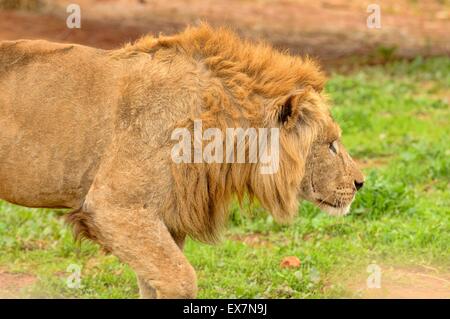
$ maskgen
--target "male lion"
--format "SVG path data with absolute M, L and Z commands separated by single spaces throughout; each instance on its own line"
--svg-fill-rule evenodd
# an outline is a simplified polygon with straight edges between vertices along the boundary
M 93 240 L 131 266 L 136 272 L 142 297 L 175 298 L 189 298 L 197 296 L 196 274 L 182 252 L 185 236 L 212 243 L 227 217 L 227 206 L 234 194 L 240 200 L 245 193 L 256 199 L 279 221 L 287 221 L 297 214 L 299 199 L 309 200 L 334 216 L 346 214 L 357 190 L 363 185 L 363 176 L 340 142 L 340 131 L 330 114 L 327 100 L 323 94 L 324 76 L 313 61 L 277 52 L 268 45 L 245 42 L 229 31 L 201 25 L 174 36 L 146 37 L 119 50 L 107 51 L 76 45 L 24 40 L 0 42 L 0 198 L 25 207 L 73 208 L 68 217 L 77 234 Z M 175 163 L 170 154 L 175 142 L 170 138 L 174 129 L 183 127 L 192 130 L 195 119 L 201 119 L 205 128 L 279 128 L 279 170 L 273 174 L 260 174 L 259 163 Z

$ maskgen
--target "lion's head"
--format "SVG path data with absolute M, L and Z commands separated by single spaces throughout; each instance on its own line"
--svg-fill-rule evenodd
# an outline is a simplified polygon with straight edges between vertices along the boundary
M 352 202 L 356 193 L 364 184 L 364 177 L 344 147 L 341 141 L 340 130 L 337 124 L 331 122 L 312 144 L 311 149 L 306 162 L 306 168 L 300 189 L 300 196 L 305 199 L 313 203 L 325 211 L 332 215 L 343 215 L 348 213 Z
M 260 176 L 255 179 L 255 193 L 259 198 L 263 198 L 262 203 L 281 221 L 296 215 L 298 200 L 308 200 L 331 215 L 339 216 L 347 214 L 356 193 L 364 184 L 364 177 L 341 142 L 341 129 L 331 116 L 328 98 L 321 88 L 308 87 L 293 91 L 266 109 L 270 118 L 269 122 L 271 126 L 279 125 L 281 134 L 280 172 L 270 177 Z M 268 197 L 268 190 L 274 195 Z

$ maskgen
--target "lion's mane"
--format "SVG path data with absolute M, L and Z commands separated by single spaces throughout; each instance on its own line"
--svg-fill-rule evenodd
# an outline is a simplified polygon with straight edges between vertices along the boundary
M 145 37 L 133 44 L 128 45 L 120 51 L 120 55 L 131 55 L 136 52 L 154 53 L 161 49 L 173 50 L 174 54 L 188 55 L 193 61 L 200 62 L 210 74 L 211 82 L 203 88 L 204 107 L 200 118 L 205 129 L 209 127 L 219 128 L 223 131 L 228 127 L 276 127 L 281 106 L 294 90 L 301 90 L 296 97 L 297 107 L 291 111 L 294 119 L 299 119 L 300 128 L 293 130 L 297 123 L 288 121 L 280 127 L 280 158 L 279 169 L 276 174 L 263 175 L 258 172 L 258 164 L 223 163 L 219 164 L 173 164 L 171 169 L 174 185 L 174 196 L 167 200 L 164 217 L 166 224 L 173 233 L 188 234 L 202 241 L 211 242 L 218 238 L 218 231 L 227 219 L 228 205 L 234 193 L 241 202 L 246 192 L 251 199 L 257 198 L 266 209 L 270 211 L 278 221 L 288 221 L 296 214 L 298 205 L 298 187 L 304 174 L 305 161 L 312 142 L 320 128 L 320 124 L 329 114 L 327 106 L 319 101 L 316 94 L 321 92 L 325 82 L 325 78 L 315 61 L 309 58 L 300 58 L 281 53 L 264 43 L 253 43 L 242 40 L 232 32 L 224 28 L 215 29 L 206 25 L 190 28 L 175 36 Z M 193 125 L 191 119 L 179 125 L 192 129 Z

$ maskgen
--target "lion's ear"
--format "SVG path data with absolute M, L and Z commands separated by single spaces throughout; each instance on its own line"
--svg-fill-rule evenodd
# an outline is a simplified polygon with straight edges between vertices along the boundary
M 287 122 L 292 115 L 293 111 L 293 103 L 292 103 L 294 98 L 293 96 L 289 96 L 283 103 L 280 107 L 278 113 L 278 121 L 283 124 Z
M 268 109 L 267 116 L 266 120 L 272 125 L 280 125 L 289 128 L 294 127 L 298 120 L 299 120 L 300 112 L 299 97 L 296 95 L 290 95 L 279 99 Z

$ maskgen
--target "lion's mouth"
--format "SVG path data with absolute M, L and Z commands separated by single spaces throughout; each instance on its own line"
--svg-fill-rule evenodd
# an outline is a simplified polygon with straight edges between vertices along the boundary
M 324 200 L 318 199 L 316 201 L 318 205 L 325 205 L 335 208 L 342 208 L 345 206 L 342 206 L 336 205 Z

